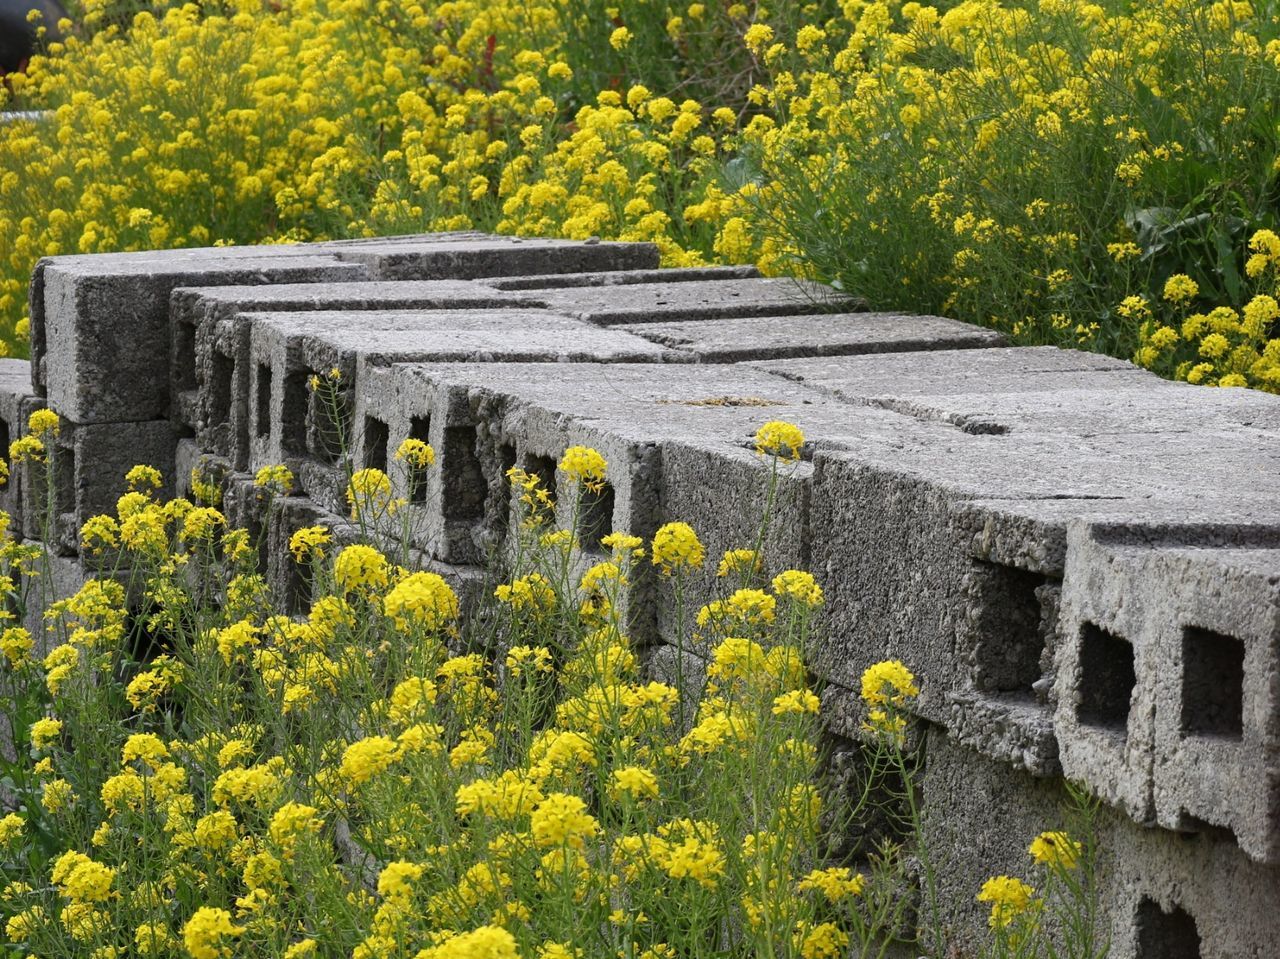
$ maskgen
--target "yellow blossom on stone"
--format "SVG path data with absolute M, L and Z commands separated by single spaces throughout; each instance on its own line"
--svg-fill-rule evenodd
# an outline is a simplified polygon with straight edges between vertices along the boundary
M 1031 906 L 1034 889 L 1020 879 L 1002 875 L 988 879 L 976 897 L 978 902 L 991 902 L 991 913 L 989 917 L 989 926 L 994 929 L 1007 927 L 1020 915 L 1027 911 Z
M 288 496 L 293 490 L 295 481 L 292 471 L 282 464 L 276 464 L 263 467 L 256 472 L 254 486 L 282 496 Z
M 669 576 L 676 572 L 701 567 L 705 556 L 705 549 L 692 527 L 683 522 L 672 522 L 664 525 L 656 531 L 651 544 L 652 565 L 658 566 L 663 574 Z
M 411 437 L 405 439 L 399 446 L 395 455 L 396 460 L 405 462 L 415 469 L 423 469 L 433 465 L 437 459 L 433 447 L 420 439 Z
M 389 575 L 389 565 L 384 555 L 372 547 L 361 544 L 357 544 L 344 548 L 339 554 L 334 565 L 334 574 L 336 582 L 344 593 L 362 590 L 375 590 L 387 587 Z
M 54 411 L 47 409 L 40 409 L 31 413 L 28 419 L 28 428 L 31 433 L 39 436 L 46 435 L 58 436 L 60 432 L 60 418 Z
M 762 425 L 757 431 L 755 438 L 755 449 L 758 454 L 774 456 L 783 461 L 794 461 L 799 459 L 804 443 L 804 433 L 793 424 L 782 421 L 771 421 Z
M 597 450 L 583 446 L 572 446 L 566 449 L 559 463 L 559 469 L 572 481 L 580 484 L 588 490 L 598 492 L 603 488 L 606 476 L 607 462 Z
M 1067 833 L 1059 831 L 1050 831 L 1042 833 L 1033 840 L 1028 851 L 1034 860 L 1039 864 L 1070 869 L 1076 868 L 1083 849 L 1082 844 L 1070 838 Z

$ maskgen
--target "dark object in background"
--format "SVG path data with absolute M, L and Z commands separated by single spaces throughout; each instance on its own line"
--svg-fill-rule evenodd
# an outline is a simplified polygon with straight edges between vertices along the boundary
M 56 0 L 0 0 L 0 75 L 23 69 L 31 56 L 41 51 L 45 43 L 61 41 L 63 36 L 57 27 L 58 21 L 69 16 L 66 11 Z M 34 24 L 27 19 L 32 9 L 39 10 L 43 18 Z M 42 40 L 38 40 L 37 31 L 39 26 L 45 26 L 47 31 Z

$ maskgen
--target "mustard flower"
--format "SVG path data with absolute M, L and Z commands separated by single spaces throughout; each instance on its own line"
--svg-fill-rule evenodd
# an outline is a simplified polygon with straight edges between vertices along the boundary
M 775 593 L 780 597 L 786 597 L 809 607 L 817 607 L 824 602 L 823 592 L 811 573 L 798 570 L 786 570 L 773 579 L 771 585 Z
M 36 750 L 44 751 L 62 734 L 63 725 L 61 721 L 53 718 L 42 718 L 32 724 L 29 731 L 32 745 Z
M 799 924 L 797 935 L 802 959 L 837 959 L 845 954 L 850 941 L 848 935 L 835 924 L 831 922 L 824 922 L 810 928 L 804 923 Z
M 119 544 L 119 525 L 113 517 L 106 515 L 96 515 L 86 520 L 81 529 L 81 547 L 94 555 L 101 554 L 104 550 L 116 548 Z
M 40 436 L 48 435 L 58 436 L 60 432 L 60 419 L 54 411 L 47 409 L 40 409 L 31 413 L 28 419 L 28 428 L 30 433 Z
M 1039 864 L 1073 870 L 1078 864 L 1079 858 L 1083 850 L 1081 843 L 1071 839 L 1067 833 L 1059 831 L 1050 831 L 1042 833 L 1033 840 L 1028 850 L 1033 859 Z
M 582 446 L 570 446 L 564 453 L 559 463 L 559 469 L 572 481 L 593 492 L 599 492 L 604 486 L 607 468 L 607 462 L 597 450 Z
M 389 566 L 384 554 L 373 548 L 362 544 L 356 544 L 345 548 L 339 554 L 334 565 L 334 573 L 337 584 L 344 593 L 362 590 L 371 590 L 385 588 L 388 582 Z
M 1181 305 L 1195 298 L 1199 293 L 1198 284 L 1191 278 L 1185 274 L 1173 274 L 1166 280 L 1163 290 L 1163 298 L 1167 301 L 1176 305 Z
M 793 690 L 778 696 L 774 699 L 771 710 L 774 715 L 795 714 L 815 714 L 819 712 L 820 706 L 819 697 L 810 690 Z
M 743 36 L 744 45 L 754 54 L 759 55 L 763 49 L 774 40 L 774 30 L 766 24 L 756 23 L 748 28 Z
M 758 572 L 762 567 L 762 558 L 759 552 L 753 549 L 738 548 L 728 550 L 723 554 L 717 569 L 717 577 L 742 576 Z
M 640 766 L 627 766 L 615 770 L 610 777 L 609 795 L 616 801 L 625 796 L 633 800 L 646 799 L 656 799 L 659 794 L 659 785 L 657 777 L 651 770 Z
M 514 611 L 531 613 L 535 618 L 541 618 L 554 610 L 556 605 L 556 595 L 553 587 L 545 577 L 535 572 L 519 578 L 508 584 L 502 584 L 497 587 L 494 594 L 499 601 L 510 606 Z
M 266 490 L 281 496 L 288 496 L 293 491 L 295 479 L 291 471 L 281 463 L 262 467 L 256 472 L 254 483 L 255 487 Z
M 586 840 L 595 837 L 600 830 L 598 822 L 587 811 L 587 804 L 579 796 L 563 793 L 551 793 L 533 810 L 530 821 L 530 828 L 535 843 L 542 848 L 565 846 L 580 850 L 585 847 Z
M 379 512 L 388 508 L 391 502 L 392 489 L 390 480 L 386 473 L 381 470 L 373 468 L 367 468 L 355 472 L 351 478 L 345 494 L 351 510 L 351 519 L 358 519 L 362 511 Z
M 989 919 L 989 926 L 993 929 L 1008 927 L 1017 917 L 1031 908 L 1034 889 L 1020 879 L 1002 875 L 988 879 L 976 897 L 978 902 L 988 902 L 992 904 Z
M 16 813 L 9 813 L 0 819 L 0 846 L 6 846 L 23 833 L 25 827 L 25 819 Z
M 612 31 L 609 40 L 610 45 L 616 50 L 622 50 L 629 44 L 632 38 L 632 33 L 627 27 L 618 27 Z
M 10 463 L 15 465 L 27 461 L 38 462 L 43 461 L 45 454 L 45 445 L 36 435 L 30 434 L 10 443 L 9 454 Z
M 230 941 L 241 935 L 246 930 L 233 924 L 231 913 L 221 908 L 200 907 L 183 926 L 183 943 L 192 959 L 230 959 L 235 950 Z
M 423 469 L 436 464 L 436 455 L 433 447 L 420 439 L 411 437 L 405 439 L 399 446 L 395 454 L 395 460 L 406 462 L 414 469 Z
M 865 879 L 861 873 L 853 874 L 848 867 L 833 867 L 812 870 L 797 885 L 799 891 L 819 891 L 830 903 L 836 903 L 845 898 L 861 896 L 865 885 Z
M 135 465 L 126 474 L 125 479 L 130 490 L 141 491 L 145 488 L 153 490 L 159 489 L 163 483 L 163 479 L 159 470 L 147 465 Z
M 872 665 L 864 671 L 861 682 L 861 697 L 868 706 L 903 705 L 907 699 L 919 695 L 919 690 L 914 681 L 915 677 L 904 664 L 896 660 L 887 660 Z
M 34 639 L 28 630 L 23 627 L 9 627 L 0 634 L 0 652 L 12 668 L 18 668 L 30 661 L 30 654 L 34 646 Z
M 331 540 L 331 533 L 326 527 L 320 526 L 301 527 L 290 536 L 288 547 L 296 562 L 303 562 L 316 560 L 322 556 L 324 548 Z
M 676 572 L 701 567 L 705 556 L 705 549 L 692 527 L 682 522 L 670 522 L 659 528 L 653 538 L 651 545 L 652 564 L 660 568 L 663 575 L 669 576 Z
M 146 922 L 136 927 L 134 935 L 134 941 L 138 954 L 149 959 L 168 955 L 175 951 L 179 946 L 177 939 L 166 926 L 158 922 Z
M 755 449 L 758 454 L 774 456 L 783 461 L 794 461 L 799 459 L 804 442 L 803 432 L 793 424 L 782 421 L 771 421 L 762 425 L 757 431 L 755 438 Z
M 436 631 L 446 626 L 459 616 L 459 604 L 457 596 L 444 579 L 437 574 L 428 572 L 416 572 L 402 579 L 384 598 L 384 611 L 400 629 L 407 629 L 411 626 L 418 626 L 428 631 Z
M 601 538 L 601 544 L 617 556 L 629 553 L 632 558 L 640 559 L 644 557 L 643 538 L 630 535 L 624 532 L 615 531 Z
M 340 768 L 343 779 L 353 786 L 359 786 L 389 768 L 395 760 L 397 749 L 394 741 L 384 736 L 371 736 L 356 742 L 347 747 L 342 757 Z
M 488 925 L 450 937 L 439 944 L 421 951 L 415 959 L 490 959 L 520 959 L 516 941 L 511 934 L 499 926 Z

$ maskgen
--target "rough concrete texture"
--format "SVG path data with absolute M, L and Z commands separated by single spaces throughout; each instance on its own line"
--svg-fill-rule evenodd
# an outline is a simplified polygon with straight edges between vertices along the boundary
M 1112 541 L 1081 525 L 1070 531 L 1062 629 L 1067 636 L 1059 678 L 1057 723 L 1067 772 L 1108 797 L 1119 788 L 1125 808 L 1169 828 L 1196 830 L 1208 825 L 1230 830 L 1248 854 L 1261 861 L 1280 862 L 1280 764 L 1280 727 L 1277 723 L 1280 619 L 1280 550 L 1136 545 Z
M 0 359 L 0 457 L 8 464 L 10 443 L 26 434 L 29 414 L 45 406 L 44 400 L 34 395 L 30 380 L 30 364 L 26 361 L 11 359 Z M 8 514 L 10 533 L 21 537 L 24 532 L 22 488 L 23 471 L 19 466 L 9 469 L 7 481 L 0 485 L 0 510 Z
M 43 387 L 53 408 L 79 423 L 151 420 L 168 415 L 168 360 L 171 348 L 168 303 L 172 290 L 181 286 L 254 285 L 275 282 L 302 282 L 364 278 L 364 268 L 328 257 L 289 257 L 278 259 L 175 260 L 121 263 L 107 271 L 99 267 L 64 264 L 54 257 L 43 269 L 44 320 L 38 331 L 33 323 L 32 359 L 36 387 Z
M 467 281 L 442 280 L 438 281 L 379 281 L 340 283 L 289 284 L 255 287 L 212 287 L 175 290 L 170 299 L 170 315 L 173 326 L 173 346 L 170 377 L 174 417 L 194 431 L 204 447 L 230 458 L 236 468 L 248 468 L 248 397 L 250 321 L 247 313 L 321 310 L 359 312 L 378 310 L 479 309 L 528 306 L 529 302 L 517 295 L 499 292 Z
M 759 278 L 684 282 L 661 282 L 601 287 L 575 287 L 540 290 L 537 296 L 547 307 L 570 316 L 603 325 L 699 319 L 720 319 L 737 317 L 803 315 L 854 307 L 855 301 L 817 283 L 778 278 L 768 279 Z
M 786 357 L 816 357 L 849 354 L 871 354 L 995 347 L 1004 345 L 1005 339 L 996 332 L 938 317 L 877 313 L 854 313 L 780 317 L 753 317 L 637 324 L 629 329 L 636 334 L 671 347 L 692 352 L 705 362 L 730 362 Z
M 758 278 L 762 274 L 753 266 L 718 266 L 701 268 L 646 270 L 626 270 L 522 276 L 509 276 L 489 277 L 482 280 L 485 285 L 498 290 L 538 290 L 556 288 L 609 286 L 673 282 L 688 282 Z
M 658 249 L 650 243 L 602 243 L 597 240 L 575 241 L 534 238 L 480 236 L 454 239 L 447 243 L 402 243 L 381 244 L 375 241 L 333 251 L 343 260 L 364 265 L 369 269 L 371 278 L 388 280 L 471 279 L 480 277 L 644 269 L 657 268 L 659 259 Z
M 1184 835 L 1139 826 L 1103 805 L 1097 818 L 1099 929 L 1110 941 L 1112 956 L 1145 959 L 1192 956 L 1204 959 L 1260 959 L 1280 954 L 1280 932 L 1274 919 L 1280 909 L 1280 868 L 1254 864 L 1232 844 L 1207 833 Z M 1039 889 L 1044 885 L 1043 868 L 1035 866 L 1026 848 L 1041 831 L 1063 827 L 1069 798 L 1060 780 L 1036 779 L 1013 771 L 957 743 L 936 727 L 929 729 L 922 794 L 931 848 L 940 852 L 933 865 L 939 880 L 939 899 L 946 926 L 957 946 L 975 951 L 986 938 L 988 906 L 973 899 L 987 875 L 1019 876 Z
M 689 613 L 716 594 L 714 567 L 725 548 L 755 545 L 770 467 L 753 449 L 753 433 L 767 419 L 795 422 L 808 438 L 800 459 L 779 471 L 764 548 L 766 573 L 809 567 L 827 592 L 810 663 L 822 683 L 822 723 L 835 742 L 832 783 L 857 784 L 863 708 L 857 694 L 863 669 L 886 657 L 902 658 L 922 685 L 909 742 L 925 749 L 924 806 L 938 857 L 940 907 L 959 947 L 975 946 L 986 933 L 986 909 L 972 899 L 988 874 L 1034 875 L 1025 847 L 1040 830 L 1058 825 L 1065 778 L 1081 780 L 1100 801 L 1100 913 L 1118 957 L 1280 956 L 1280 492 L 1280 398 L 1242 390 L 1204 390 L 1165 382 L 1120 360 L 1058 349 L 1006 347 L 997 335 L 940 318 L 875 315 L 821 287 L 758 278 L 749 267 L 660 272 L 652 246 L 508 240 L 468 233 L 250 250 L 182 251 L 42 261 L 32 282 L 35 379 L 66 423 L 58 444 L 52 545 L 69 587 L 87 567 L 75 554 L 79 521 L 113 505 L 127 467 L 153 458 L 185 493 L 193 466 L 222 485 L 227 516 L 260 535 L 259 565 L 294 612 L 306 608 L 310 587 L 287 551 L 288 535 L 301 525 L 330 524 L 339 543 L 355 537 L 343 493 L 349 468 L 385 468 L 409 501 L 410 534 L 386 549 L 445 575 L 467 602 L 492 591 L 482 567 L 511 549 L 508 468 L 519 464 L 557 488 L 560 523 L 574 522 L 574 500 L 555 467 L 566 446 L 594 445 L 611 464 L 607 490 L 578 511 L 578 566 L 596 561 L 598 536 L 613 528 L 647 536 L 669 519 L 692 522 L 707 548 L 707 569 L 688 581 Z M 696 688 L 705 667 L 701 647 L 679 649 L 670 585 L 648 568 L 637 575 L 628 617 L 650 672 Z M 251 478 L 256 467 L 285 460 L 301 487 L 268 517 Z M 20 422 L 37 403 L 16 365 L 0 366 L 0 423 Z M 414 485 L 394 452 L 408 436 L 432 443 L 438 463 Z M 305 381 L 336 366 L 342 375 L 337 419 L 317 404 Z M 828 847 L 856 857 L 884 830 L 875 824 Z M 19 476 L 26 535 L 41 534 L 29 507 L 45 495 Z M 112 325 L 127 312 L 148 318 L 137 330 Z M 325 438 L 341 423 L 348 460 Z

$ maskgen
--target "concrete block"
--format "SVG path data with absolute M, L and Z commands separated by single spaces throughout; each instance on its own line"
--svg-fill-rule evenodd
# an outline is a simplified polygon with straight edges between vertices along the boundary
M 340 444 L 334 437 L 342 433 L 349 447 L 353 436 L 351 402 L 371 369 L 409 361 L 576 361 L 651 362 L 665 360 L 671 352 L 623 332 L 596 329 L 566 318 L 535 311 L 493 310 L 412 312 L 250 314 L 252 355 L 250 466 L 305 457 L 331 467 L 337 464 Z M 335 415 L 305 386 L 310 377 L 334 368 L 342 372 L 341 408 Z M 352 328 L 353 315 L 361 320 L 359 328 Z M 305 486 L 314 495 L 321 496 L 312 486 Z
M 1274 918 L 1280 908 L 1280 869 L 1251 862 L 1227 839 L 1207 833 L 1190 836 L 1137 826 L 1118 812 L 1101 807 L 1096 823 L 1098 852 L 1099 929 L 1110 941 L 1110 955 L 1146 959 L 1233 959 L 1276 955 L 1280 937 Z M 991 941 L 987 924 L 988 906 L 973 899 L 987 877 L 1001 874 L 1020 877 L 1039 890 L 1043 888 L 1042 868 L 1034 865 L 1026 849 L 1040 831 L 1063 828 L 1067 795 L 1061 781 L 1022 775 L 961 745 L 935 728 L 929 734 L 921 793 L 926 819 L 926 840 L 934 855 L 942 920 L 959 954 L 975 952 Z
M 1153 818 L 1170 829 L 1196 830 L 1208 826 L 1230 831 L 1247 854 L 1263 862 L 1280 862 L 1280 699 L 1275 680 L 1280 671 L 1280 549 L 1197 547 L 1194 534 L 1161 546 L 1127 543 L 1123 529 L 1090 530 L 1078 525 L 1070 531 L 1064 597 L 1064 644 L 1061 650 L 1057 720 L 1066 771 L 1105 796 L 1120 789 L 1123 807 L 1140 820 Z
M 583 272 L 543 275 L 487 277 L 483 281 L 486 286 L 501 290 L 537 290 L 576 287 L 591 287 L 655 283 L 747 279 L 759 278 L 761 274 L 753 265 L 737 265 L 694 268 L 617 270 L 605 272 Z
M 457 238 L 444 243 L 428 238 L 422 242 L 409 240 L 390 244 L 372 242 L 333 251 L 343 260 L 365 266 L 371 278 L 392 280 L 471 279 L 482 277 L 650 269 L 658 267 L 659 253 L 654 244 L 566 240 L 496 236 L 483 236 L 474 238 Z
M 154 420 L 166 416 L 170 407 L 168 370 L 171 347 L 168 305 L 170 293 L 177 287 L 364 279 L 365 268 L 328 257 L 237 258 L 199 259 L 188 257 L 133 261 L 64 262 L 61 257 L 43 261 L 40 284 L 45 302 L 38 327 L 33 316 L 32 359 L 36 385 L 44 387 L 51 406 L 77 423 L 90 423 Z
M 117 499 L 128 490 L 124 475 L 135 465 L 151 465 L 161 472 L 164 483 L 157 497 L 173 496 L 176 446 L 180 436 L 168 420 L 111 424 L 77 424 L 64 419 L 48 460 L 40 463 L 27 462 L 22 466 L 23 530 L 27 538 L 45 540 L 49 548 L 69 557 L 78 553 L 80 528 L 90 517 L 102 513 L 115 514 Z M 46 482 L 47 476 L 52 478 L 52 494 Z
M 550 309 L 600 325 L 760 316 L 808 315 L 825 311 L 857 309 L 857 302 L 820 284 L 785 278 L 665 282 L 594 287 L 576 287 L 541 290 L 538 298 Z
M 43 399 L 34 395 L 30 379 L 30 365 L 27 361 L 12 359 L 0 359 L 0 458 L 9 463 L 9 444 L 27 433 L 26 424 L 31 413 L 45 406 Z M 10 516 L 9 528 L 11 535 L 21 538 L 24 531 L 22 489 L 23 469 L 19 466 L 10 469 L 8 480 L 0 489 L 0 509 Z
M 230 458 L 240 469 L 247 468 L 248 427 L 249 320 L 244 314 L 254 312 L 479 309 L 528 306 L 531 301 L 517 294 L 500 292 L 468 281 L 380 281 L 341 283 L 312 283 L 178 289 L 170 297 L 170 317 L 174 328 L 170 375 L 174 418 L 193 430 L 205 448 Z
M 703 362 L 733 362 L 776 358 L 889 353 L 1000 347 L 1006 344 L 1002 334 L 941 317 L 878 313 L 852 313 L 803 316 L 777 316 L 635 324 L 630 331 L 658 343 L 696 354 Z

